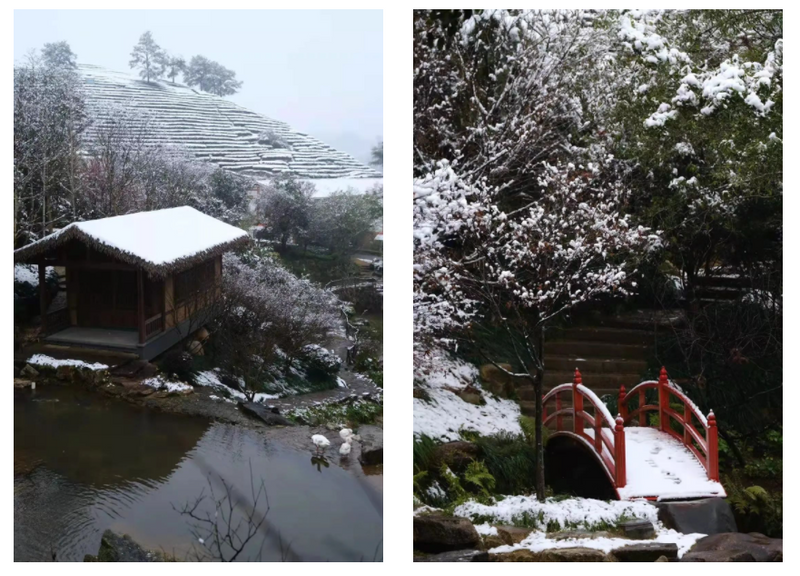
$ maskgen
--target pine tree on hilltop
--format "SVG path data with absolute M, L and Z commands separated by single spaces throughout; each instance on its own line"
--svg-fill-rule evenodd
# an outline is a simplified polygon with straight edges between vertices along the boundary
M 140 37 L 139 41 L 132 51 L 130 65 L 131 68 L 139 68 L 139 73 L 141 78 L 148 82 L 152 79 L 158 79 L 164 74 L 168 58 L 166 53 L 153 39 L 151 34 L 148 30 Z
M 179 74 L 185 74 L 187 67 L 185 59 L 181 57 L 167 57 L 166 70 L 165 76 L 170 79 L 173 84 L 175 83 L 175 77 Z
M 191 86 L 197 86 L 202 90 L 220 96 L 224 96 L 234 94 L 241 88 L 243 82 L 235 80 L 235 72 L 226 68 L 218 63 L 200 55 L 197 55 L 192 58 L 184 75 L 184 81 Z
M 46 65 L 53 68 L 70 69 L 75 69 L 77 65 L 76 62 L 76 56 L 72 51 L 69 44 L 65 41 L 50 43 L 45 43 L 42 52 L 42 59 Z

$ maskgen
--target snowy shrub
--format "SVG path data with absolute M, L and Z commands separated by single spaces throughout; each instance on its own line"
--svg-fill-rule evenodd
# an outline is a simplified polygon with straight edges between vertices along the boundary
M 341 366 L 341 360 L 335 352 L 315 344 L 311 344 L 303 347 L 301 351 L 300 362 L 304 365 L 306 373 L 310 378 L 317 379 L 325 379 L 334 377 L 338 372 Z
M 290 149 L 291 147 L 287 140 L 272 129 L 268 129 L 260 133 L 257 138 L 258 143 L 268 145 L 274 148 L 283 149 Z
M 262 392 L 266 384 L 284 375 L 295 375 L 294 362 L 302 356 L 304 348 L 322 341 L 339 323 L 338 302 L 334 294 L 292 274 L 270 257 L 255 249 L 238 255 L 226 254 L 223 259 L 223 297 L 211 326 L 212 337 L 208 351 L 212 361 L 230 375 L 242 381 L 248 393 Z

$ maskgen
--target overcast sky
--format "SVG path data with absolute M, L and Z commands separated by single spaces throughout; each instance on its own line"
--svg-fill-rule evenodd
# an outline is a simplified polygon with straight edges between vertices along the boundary
M 193 55 L 201 54 L 235 71 L 243 86 L 239 93 L 227 98 L 241 105 L 270 117 L 289 123 L 292 127 L 319 137 L 335 146 L 347 148 L 359 141 L 368 146 L 382 139 L 382 11 L 198 10 L 16 10 L 14 26 L 14 60 L 21 60 L 30 49 L 40 49 L 45 42 L 67 40 L 80 63 L 93 64 L 119 71 L 129 71 L 130 52 L 143 32 L 150 30 L 156 42 L 170 54 L 182 55 L 188 61 Z

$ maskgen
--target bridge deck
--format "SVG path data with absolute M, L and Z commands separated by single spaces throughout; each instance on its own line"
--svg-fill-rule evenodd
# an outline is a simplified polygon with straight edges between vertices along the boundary
M 668 500 L 707 497 L 726 497 L 725 491 L 720 483 L 709 480 L 706 470 L 693 454 L 682 443 L 672 436 L 655 428 L 630 426 L 625 428 L 626 446 L 627 485 L 617 490 L 621 500 L 628 500 L 638 498 L 656 498 L 662 500 Z M 585 433 L 593 438 L 593 429 L 585 428 Z M 610 429 L 603 429 L 603 433 L 607 434 L 612 439 Z

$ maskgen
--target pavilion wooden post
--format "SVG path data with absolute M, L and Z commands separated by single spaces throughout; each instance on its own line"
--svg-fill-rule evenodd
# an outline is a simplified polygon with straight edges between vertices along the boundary
M 620 385 L 620 390 L 618 396 L 618 409 L 619 415 L 623 418 L 623 422 L 627 417 L 627 409 L 625 399 L 626 393 L 624 385 Z
M 144 294 L 143 269 L 139 268 L 137 270 L 137 288 L 138 304 L 137 308 L 138 316 L 139 343 L 142 344 L 145 342 L 145 317 Z
M 47 331 L 47 305 L 46 282 L 46 267 L 44 263 L 40 262 L 38 264 L 39 292 L 40 300 L 40 313 L 41 329 L 42 335 L 46 335 Z

